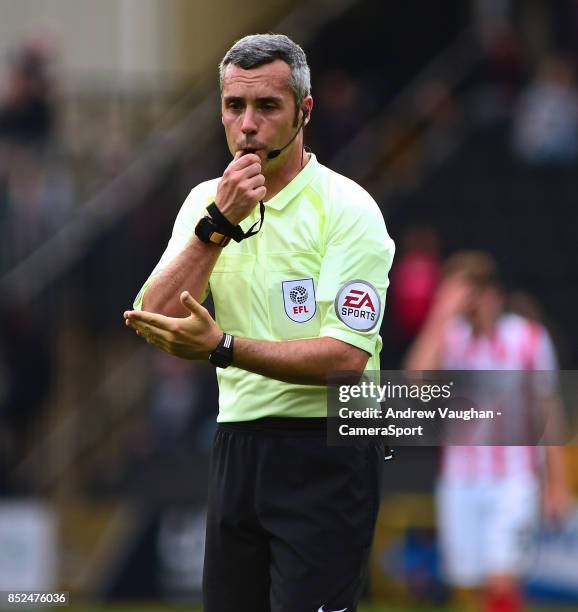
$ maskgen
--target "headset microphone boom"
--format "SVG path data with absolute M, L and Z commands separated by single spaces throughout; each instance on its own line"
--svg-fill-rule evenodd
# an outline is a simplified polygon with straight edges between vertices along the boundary
M 271 160 L 276 158 L 281 154 L 283 150 L 290 146 L 304 126 L 309 113 L 309 109 L 305 108 L 303 110 L 303 116 L 301 122 L 292 138 L 291 138 L 287 144 L 280 148 L 271 150 L 267 155 L 267 160 Z

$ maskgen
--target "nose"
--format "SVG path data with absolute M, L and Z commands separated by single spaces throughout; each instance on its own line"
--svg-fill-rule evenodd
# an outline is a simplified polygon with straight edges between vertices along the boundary
M 256 118 L 255 113 L 249 106 L 244 110 L 242 122 L 241 129 L 244 134 L 255 134 L 258 129 L 256 122 Z

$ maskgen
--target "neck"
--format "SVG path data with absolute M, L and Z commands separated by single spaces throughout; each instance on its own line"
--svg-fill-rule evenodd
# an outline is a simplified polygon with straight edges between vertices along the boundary
M 265 186 L 267 190 L 265 201 L 269 200 L 279 193 L 302 169 L 306 165 L 310 158 L 310 154 L 303 151 L 303 140 L 301 134 L 287 150 L 283 151 L 279 157 L 269 162 L 266 169 L 265 180 Z
M 492 317 L 493 318 L 476 319 L 472 321 L 472 329 L 475 336 L 482 337 L 488 337 L 493 335 L 496 325 L 496 319 Z

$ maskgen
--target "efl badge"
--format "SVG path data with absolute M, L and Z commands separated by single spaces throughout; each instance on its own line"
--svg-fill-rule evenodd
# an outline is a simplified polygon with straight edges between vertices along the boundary
M 335 301 L 335 307 L 337 316 L 344 324 L 353 329 L 359 331 L 367 331 L 376 326 L 379 320 L 381 308 L 381 304 L 379 296 L 376 290 L 372 285 L 365 281 L 359 280 L 355 280 L 350 282 L 341 289 L 338 294 Z
M 293 321 L 299 323 L 303 323 L 308 321 L 315 315 L 316 309 L 316 305 L 313 279 L 303 279 L 287 281 L 282 281 L 283 298 L 285 311 L 288 317 Z

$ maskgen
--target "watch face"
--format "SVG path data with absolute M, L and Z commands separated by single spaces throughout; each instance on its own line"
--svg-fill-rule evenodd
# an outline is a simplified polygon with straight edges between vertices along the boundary
M 215 244 L 222 246 L 226 246 L 230 241 L 230 238 L 222 234 L 215 231 L 210 232 L 210 241 Z
M 218 245 L 224 247 L 230 242 L 230 238 L 222 233 L 216 231 L 216 227 L 213 221 L 208 217 L 203 217 L 198 222 L 195 229 L 195 233 L 202 242 Z
M 217 367 L 226 368 L 230 363 L 230 358 L 226 355 L 217 352 L 213 352 L 210 357 L 210 362 Z
M 207 243 L 211 242 L 210 238 L 214 230 L 214 226 L 211 221 L 208 217 L 202 217 L 198 222 L 195 229 L 195 233 L 199 239 L 203 242 Z
M 211 354 L 209 359 L 212 364 L 218 367 L 222 368 L 226 368 L 231 364 L 232 360 L 232 351 L 229 349 L 223 349 L 220 347 Z
M 221 341 L 215 350 L 210 354 L 209 359 L 210 362 L 217 367 L 224 368 L 228 367 L 232 363 L 233 355 L 233 337 L 229 334 L 225 333 Z

